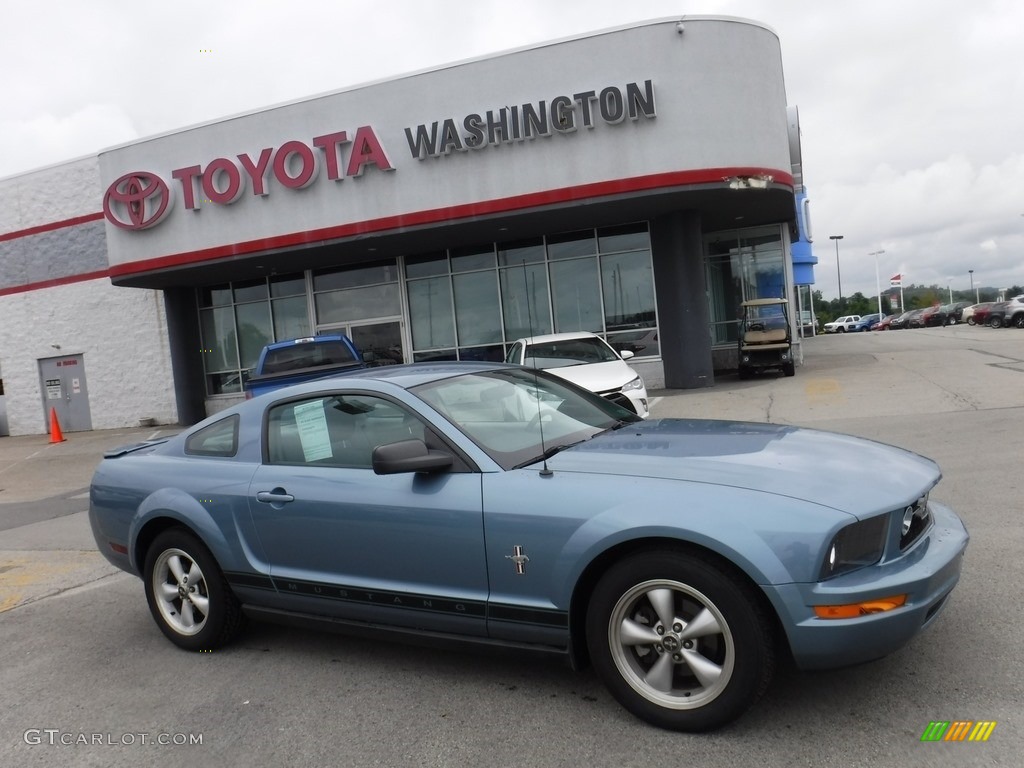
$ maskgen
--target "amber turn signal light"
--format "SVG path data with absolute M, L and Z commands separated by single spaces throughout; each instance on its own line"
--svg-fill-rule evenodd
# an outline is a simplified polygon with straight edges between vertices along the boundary
M 900 607 L 906 603 L 907 595 L 904 594 L 876 599 L 852 604 L 814 606 L 815 615 L 823 619 L 840 619 L 855 618 L 872 614 L 884 612 Z

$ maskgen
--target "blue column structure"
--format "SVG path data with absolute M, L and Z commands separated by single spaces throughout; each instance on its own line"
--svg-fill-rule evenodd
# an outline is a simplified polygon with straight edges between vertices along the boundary
M 791 243 L 791 252 L 794 282 L 796 286 L 811 285 L 815 284 L 814 266 L 818 263 L 818 259 L 813 254 L 810 234 L 809 217 L 809 202 L 805 188 L 801 188 L 795 196 L 798 228 L 798 238 Z

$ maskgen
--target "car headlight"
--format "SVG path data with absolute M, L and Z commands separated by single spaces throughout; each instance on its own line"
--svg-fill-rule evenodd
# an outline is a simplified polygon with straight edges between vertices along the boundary
M 827 550 L 820 572 L 819 578 L 823 580 L 878 562 L 883 552 L 889 516 L 879 515 L 868 519 L 854 523 L 843 528 L 836 534 Z
M 902 515 L 900 537 L 900 550 L 904 550 L 920 537 L 923 532 L 928 528 L 931 522 L 931 516 L 928 503 L 929 496 L 927 492 L 915 502 L 904 509 Z
M 637 377 L 623 385 L 621 389 L 622 392 L 626 392 L 636 390 L 644 389 L 644 384 L 641 377 L 637 375 Z

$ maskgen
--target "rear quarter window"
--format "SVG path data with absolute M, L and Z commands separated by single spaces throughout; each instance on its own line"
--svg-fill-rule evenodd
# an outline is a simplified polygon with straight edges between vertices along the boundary
M 239 417 L 237 414 L 216 422 L 194 433 L 187 438 L 185 444 L 185 451 L 186 455 L 221 457 L 230 457 L 236 455 L 238 444 L 238 433 Z

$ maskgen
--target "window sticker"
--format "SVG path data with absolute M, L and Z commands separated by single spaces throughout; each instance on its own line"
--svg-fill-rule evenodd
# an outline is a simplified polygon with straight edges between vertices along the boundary
M 333 457 L 323 400 L 316 400 L 294 406 L 294 413 L 305 462 L 311 462 Z

